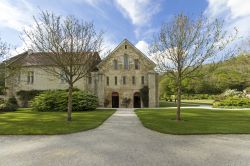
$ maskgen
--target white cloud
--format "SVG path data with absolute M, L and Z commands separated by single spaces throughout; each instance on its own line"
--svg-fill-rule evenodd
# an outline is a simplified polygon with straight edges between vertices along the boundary
M 32 19 L 32 14 L 33 16 L 34 11 L 33 7 L 25 0 L 15 1 L 11 2 L 6 0 L 1 0 L 0 3 L 0 22 L 1 22 L 0 26 L 6 27 L 20 31 L 27 25 L 31 23 Z
M 156 63 L 155 56 L 157 54 L 150 55 L 149 50 L 149 45 L 146 41 L 142 40 L 141 40 L 135 44 L 136 49 L 137 48 L 143 53 L 150 59 L 154 62 Z
M 248 0 L 219 0 L 221 1 L 215 0 L 208 0 L 208 6 L 204 13 L 206 16 L 212 19 L 217 18 L 221 18 L 225 20 L 225 28 L 226 26 L 228 31 L 232 30 L 235 26 L 239 31 L 239 36 L 243 38 L 248 37 L 250 37 L 250 9 L 250 1 Z
M 113 49 L 119 44 L 115 42 L 114 43 L 113 37 L 110 37 L 113 35 L 104 35 L 104 37 L 103 44 L 101 50 L 102 48 L 101 55 L 100 53 L 101 58 L 105 58 L 112 50 L 113 52 Z
M 135 0 L 131 1 L 123 0 L 116 0 L 117 5 L 120 10 L 123 14 L 124 16 L 130 18 L 133 24 L 138 25 L 142 25 L 150 21 L 151 17 L 158 12 L 159 12 L 160 8 L 160 4 L 155 1 L 147 0 Z
M 149 45 L 146 41 L 142 40 L 141 40 L 134 46 L 136 47 L 142 52 L 146 55 L 148 55 L 149 49 Z

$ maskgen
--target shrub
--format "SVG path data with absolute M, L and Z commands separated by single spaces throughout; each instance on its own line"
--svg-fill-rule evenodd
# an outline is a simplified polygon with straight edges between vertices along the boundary
M 247 89 L 246 87 L 244 91 L 248 94 L 250 93 L 250 87 L 247 87 Z
M 215 95 L 207 94 L 183 94 L 182 97 L 182 99 L 192 100 L 196 100 L 209 99 L 214 99 L 215 97 Z
M 234 96 L 230 96 L 228 97 L 227 97 L 224 99 L 223 100 L 214 102 L 213 107 L 225 107 L 227 108 L 232 107 L 230 108 L 238 107 L 243 108 L 241 107 L 245 108 L 249 108 L 250 106 L 250 99 L 246 97 Z
M 247 95 L 242 92 L 243 91 L 238 91 L 234 89 L 229 89 L 227 90 L 220 95 L 226 97 L 240 96 L 244 96 Z
M 127 109 L 129 105 L 131 101 L 131 99 L 130 98 L 126 98 L 126 97 L 122 99 L 122 105 L 126 107 Z
M 15 97 L 10 97 L 12 98 L 9 98 L 7 102 L 2 104 L 0 104 L 0 111 L 16 111 L 18 107 L 18 105 L 17 101 Z
M 109 105 L 110 101 L 107 99 L 105 99 L 104 102 L 104 107 L 107 107 Z
M 38 111 L 56 111 L 54 112 L 61 111 L 67 111 L 67 91 L 57 90 L 55 91 L 47 91 L 42 93 L 38 96 L 37 96 L 32 100 L 31 101 L 31 106 L 33 110 Z M 73 111 L 81 111 L 92 110 L 96 109 L 98 102 L 98 98 L 94 95 L 91 94 L 87 92 L 78 91 L 74 91 L 72 101 Z
M 19 91 L 16 93 L 18 97 L 21 102 L 21 107 L 28 107 L 28 104 L 30 100 L 31 100 L 36 96 L 43 92 L 42 90 L 30 90 L 28 91 L 24 90 L 20 90 L 22 91 Z
M 1 99 L 0 97 L 0 105 L 3 104 L 4 104 L 4 99 Z

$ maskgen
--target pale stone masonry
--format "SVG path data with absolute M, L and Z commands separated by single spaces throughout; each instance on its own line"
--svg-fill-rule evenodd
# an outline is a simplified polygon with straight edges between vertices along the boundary
M 75 87 L 81 90 L 86 90 L 90 91 L 98 96 L 100 106 L 111 107 L 143 107 L 142 101 L 140 95 L 140 89 L 146 86 L 149 88 L 149 107 L 158 107 L 159 103 L 158 82 L 158 74 L 154 71 L 155 65 L 151 60 L 126 39 L 125 39 L 104 59 L 98 63 L 96 70 L 90 73 L 88 78 L 84 78 L 75 83 Z M 42 90 L 65 89 L 67 88 L 67 84 L 62 80 L 43 71 L 39 66 L 32 64 L 27 64 L 22 66 L 22 67 L 16 76 L 8 79 L 6 79 L 7 96 L 12 96 L 21 90 Z M 33 52 L 27 52 L 26 55 L 17 55 L 21 58 L 26 58 Z M 128 101 L 128 105 L 124 105 L 124 101 Z

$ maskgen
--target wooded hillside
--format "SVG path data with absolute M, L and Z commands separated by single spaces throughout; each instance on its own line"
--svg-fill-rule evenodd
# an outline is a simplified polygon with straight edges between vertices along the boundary
M 184 87 L 183 92 L 186 94 L 217 94 L 221 93 L 227 89 L 236 89 L 241 91 L 245 89 L 250 86 L 250 54 L 240 55 L 236 57 L 232 58 L 217 65 L 216 70 L 210 71 L 211 66 L 207 65 L 203 66 L 203 68 L 199 74 L 197 72 L 197 77 L 190 79 L 185 79 L 184 84 L 183 82 Z M 174 81 L 168 76 L 168 72 L 161 77 L 160 82 L 160 91 L 161 95 L 165 94 L 166 95 L 174 95 Z

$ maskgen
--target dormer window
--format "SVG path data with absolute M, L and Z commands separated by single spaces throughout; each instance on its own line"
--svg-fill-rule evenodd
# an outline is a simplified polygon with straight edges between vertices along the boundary
M 125 54 L 124 57 L 124 69 L 127 70 L 129 69 L 129 64 L 128 55 Z

